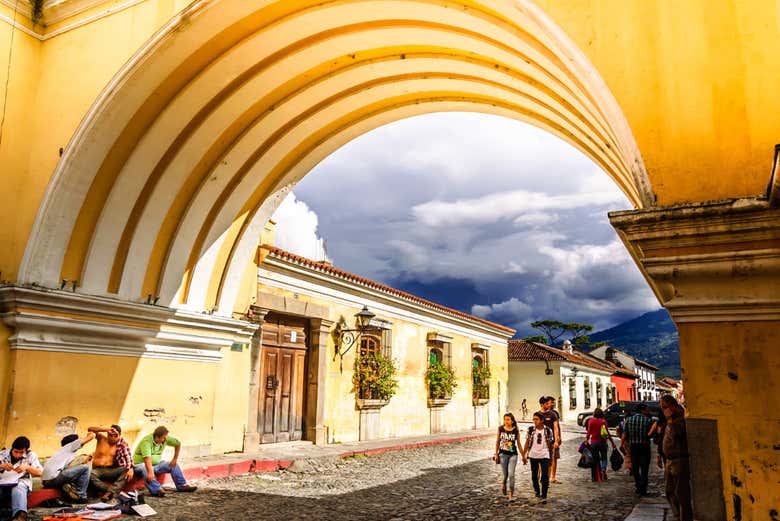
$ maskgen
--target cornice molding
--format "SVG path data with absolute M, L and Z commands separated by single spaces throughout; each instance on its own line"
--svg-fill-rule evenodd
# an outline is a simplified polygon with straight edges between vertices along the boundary
M 277 259 L 265 258 L 258 277 L 258 283 L 264 286 L 273 287 L 330 301 L 359 309 L 365 304 L 373 309 L 380 310 L 383 317 L 419 323 L 422 327 L 450 330 L 462 335 L 490 342 L 505 344 L 512 335 L 500 329 L 494 329 L 480 322 L 469 321 L 458 316 L 449 315 L 373 289 L 357 285 L 310 270 L 298 265 L 286 263 Z
M 0 318 L 14 331 L 8 342 L 12 349 L 33 350 L 208 362 L 217 362 L 222 359 L 222 349 L 237 343 L 248 344 L 259 325 L 227 318 L 173 309 L 63 291 L 13 286 L 0 287 Z
M 643 210 L 610 213 L 610 220 L 654 290 L 659 300 L 669 311 L 677 323 L 702 322 L 780 320 L 780 209 L 771 208 L 766 199 L 742 199 L 729 201 Z
M 290 273 L 290 279 L 296 279 L 294 286 L 297 286 L 299 291 L 305 287 L 305 283 L 300 285 L 305 280 L 311 280 L 317 287 L 316 289 L 332 298 L 336 298 L 349 305 L 362 305 L 360 298 L 367 298 L 391 302 L 396 309 L 412 309 L 417 314 L 434 317 L 435 320 L 458 325 L 472 331 L 476 330 L 494 337 L 502 338 L 505 343 L 514 333 L 513 329 L 511 333 L 500 327 L 494 327 L 485 321 L 473 319 L 458 313 L 451 313 L 440 307 L 418 302 L 399 295 L 371 287 L 358 281 L 347 280 L 309 267 L 299 262 L 273 255 L 269 255 L 264 258 L 261 268 L 261 279 L 264 268 L 270 275 L 273 269 L 279 270 L 280 274 Z M 339 294 L 326 290 L 326 286 L 336 286 L 345 294 Z M 282 289 L 293 289 L 292 280 L 288 279 Z M 345 300 L 346 294 L 356 295 L 358 299 L 350 298 Z M 269 277 L 261 283 L 269 283 L 274 277 Z M 281 281 L 275 280 L 277 284 Z

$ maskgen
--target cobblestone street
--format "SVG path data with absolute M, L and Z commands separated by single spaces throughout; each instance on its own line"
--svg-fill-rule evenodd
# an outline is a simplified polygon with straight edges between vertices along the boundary
M 566 435 L 558 477 L 562 484 L 552 486 L 546 506 L 533 502 L 529 466 L 518 465 L 516 499 L 510 504 L 500 493 L 500 468 L 489 459 L 494 440 L 483 439 L 387 453 L 370 457 L 343 459 L 322 459 L 297 462 L 290 470 L 204 481 L 199 484 L 201 488 L 194 494 L 169 494 L 164 498 L 149 498 L 148 502 L 161 514 L 157 518 L 171 521 L 267 519 L 272 520 L 306 519 L 312 520 L 370 519 L 375 520 L 438 519 L 503 519 L 509 516 L 526 520 L 549 519 L 552 511 L 558 521 L 594 520 L 613 521 L 624 520 L 637 500 L 633 493 L 633 482 L 625 470 L 610 474 L 610 479 L 604 484 L 591 483 L 588 471 L 576 467 L 579 438 L 570 433 Z M 656 468 L 652 470 L 650 494 L 659 496 L 662 476 Z

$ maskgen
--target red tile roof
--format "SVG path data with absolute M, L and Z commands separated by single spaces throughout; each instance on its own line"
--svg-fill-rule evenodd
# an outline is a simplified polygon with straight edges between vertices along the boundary
M 363 277 L 339 269 L 326 262 L 318 262 L 286 251 L 271 245 L 264 244 L 259 247 L 270 255 L 340 278 L 390 294 L 442 312 L 495 328 L 510 334 L 514 334 L 516 330 L 436 303 Z
M 612 365 L 589 355 L 575 350 L 571 353 L 536 342 L 531 342 L 524 340 L 510 340 L 509 343 L 508 353 L 509 361 L 566 361 L 580 365 L 612 373 L 618 369 Z

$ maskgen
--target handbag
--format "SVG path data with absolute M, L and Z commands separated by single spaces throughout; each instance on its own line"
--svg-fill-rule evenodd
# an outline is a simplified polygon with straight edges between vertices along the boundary
M 583 468 L 592 468 L 594 464 L 594 458 L 590 446 L 586 445 L 582 450 L 580 459 L 577 464 L 578 467 Z
M 614 448 L 613 448 L 612 452 L 610 456 L 610 463 L 613 471 L 618 471 L 623 464 L 624 459 L 619 450 Z

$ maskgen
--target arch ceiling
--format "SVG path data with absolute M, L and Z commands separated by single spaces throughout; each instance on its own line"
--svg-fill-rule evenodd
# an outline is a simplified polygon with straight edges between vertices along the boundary
M 166 305 L 231 312 L 237 284 L 253 254 L 263 225 L 290 188 L 320 160 L 355 136 L 394 120 L 435 111 L 480 111 L 527 121 L 573 144 L 596 162 L 637 207 L 651 206 L 654 200 L 639 152 L 621 110 L 591 64 L 545 15 L 528 1 L 362 0 L 283 0 L 279 1 L 205 0 L 192 3 L 138 51 L 106 88 L 83 121 L 60 162 L 38 214 L 19 278 L 55 286 L 61 278 L 78 279 L 82 291 L 137 299 L 157 294 Z

